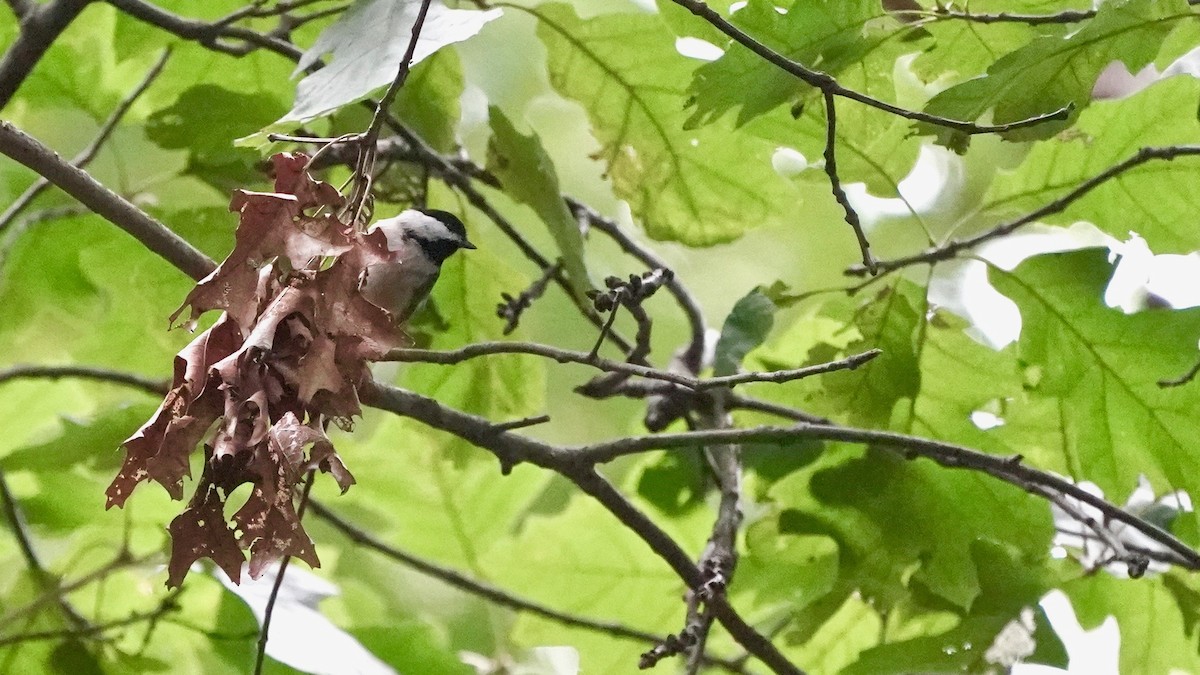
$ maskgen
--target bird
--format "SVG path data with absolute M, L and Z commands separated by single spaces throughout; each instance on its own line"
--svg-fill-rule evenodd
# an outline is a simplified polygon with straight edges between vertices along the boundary
M 426 300 L 439 276 L 442 263 L 460 249 L 477 249 L 468 239 L 465 227 L 459 218 L 450 212 L 434 209 L 408 209 L 393 217 L 379 221 L 371 226 L 366 233 L 367 240 L 376 244 L 384 261 L 367 266 L 359 283 L 359 291 L 368 301 L 389 313 L 397 324 L 405 322 Z

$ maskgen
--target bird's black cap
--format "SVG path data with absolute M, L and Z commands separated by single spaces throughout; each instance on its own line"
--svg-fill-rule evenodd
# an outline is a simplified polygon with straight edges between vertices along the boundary
M 468 240 L 465 227 L 461 220 L 455 215 L 447 211 L 435 209 L 418 209 L 423 213 L 440 221 L 453 233 L 461 238 L 462 242 L 462 248 L 474 249 L 477 247 Z

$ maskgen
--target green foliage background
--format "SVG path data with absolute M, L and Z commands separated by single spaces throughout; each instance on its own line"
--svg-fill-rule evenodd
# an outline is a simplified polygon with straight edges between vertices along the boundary
M 511 160 L 497 173 L 514 188 L 487 195 L 539 249 L 564 256 L 573 283 L 642 271 L 605 239 L 578 237 L 571 215 L 546 191 L 567 193 L 638 229 L 700 299 L 714 328 L 756 287 L 783 281 L 792 296 L 769 320 L 737 314 L 734 323 L 751 334 L 747 368 L 793 368 L 877 347 L 885 353 L 864 369 L 781 385 L 754 384 L 745 391 L 842 422 L 954 441 L 1095 484 L 1120 504 L 1144 474 L 1157 492 L 1200 492 L 1198 385 L 1162 391 L 1154 382 L 1186 371 L 1196 360 L 1200 310 L 1120 313 L 1101 299 L 1113 266 L 1102 250 L 1036 256 L 1012 270 L 990 269 L 990 282 L 1020 308 L 1024 323 L 1020 341 L 996 352 L 965 335 L 963 321 L 930 303 L 928 267 L 890 276 L 854 296 L 817 290 L 843 288 L 858 251 L 819 167 L 780 173 L 771 166 L 776 149 L 787 146 L 815 163 L 824 146 L 825 116 L 819 96 L 671 3 L 520 1 L 469 39 L 417 66 L 397 103 L 397 114 L 437 148 L 487 163 L 489 146 Z M 900 459 L 873 447 L 813 443 L 747 448 L 747 519 L 731 601 L 811 673 L 983 670 L 983 652 L 1005 625 L 1054 587 L 1066 591 L 1086 628 L 1114 614 L 1122 628 L 1121 673 L 1200 672 L 1198 581 L 1181 570 L 1125 581 L 1050 556 L 1053 525 L 1047 503 L 988 477 Z M 842 180 L 891 198 L 923 145 L 935 140 L 965 151 L 962 188 L 936 211 L 880 222 L 871 235 L 879 256 L 906 254 L 1028 212 L 1147 145 L 1195 142 L 1200 81 L 1171 77 L 1123 100 L 1089 101 L 1094 78 L 1111 61 L 1164 66 L 1200 43 L 1200 22 L 1186 0 L 1108 0 L 1082 28 L 934 21 L 916 33 L 870 1 L 795 0 L 784 14 L 764 0 L 753 0 L 731 19 L 767 44 L 875 97 L 946 116 L 1005 122 L 1074 104 L 1070 121 L 998 138 L 967 139 L 847 102 L 839 103 L 838 149 Z M 528 465 L 502 477 L 492 456 L 416 423 L 368 410 L 353 432 L 334 439 L 359 483 L 343 497 L 330 480 L 317 480 L 315 496 L 385 541 L 558 609 L 662 634 L 679 630 L 683 584 L 635 535 L 564 481 Z M 112 109 L 169 45 L 173 56 L 89 171 L 218 260 L 230 249 L 235 218 L 226 210 L 230 188 L 268 189 L 258 161 L 277 148 L 236 146 L 293 107 L 292 62 L 261 50 L 236 59 L 176 38 L 95 2 L 54 44 L 2 116 L 68 157 L 87 143 Z M 103 490 L 119 464 L 118 445 L 154 411 L 154 397 L 107 384 L 66 380 L 0 383 L 0 462 L 50 572 L 67 584 L 113 561 L 125 543 L 139 561 L 69 594 L 70 601 L 99 623 L 154 608 L 164 596 L 165 525 L 181 506 L 151 486 L 138 491 L 125 510 L 103 511 Z M 98 216 L 83 214 L 40 222 L 0 237 L 0 365 L 80 363 L 164 378 L 189 335 L 166 324 L 192 282 Z M 632 672 L 644 645 L 504 610 L 385 560 L 316 520 L 310 526 L 327 577 L 342 588 L 321 609 L 383 659 L 404 672 L 471 673 L 457 656 L 463 650 L 520 661 L 533 646 L 566 644 L 578 648 L 585 673 Z M 168 620 L 115 633 L 112 642 L 60 638 L 0 648 L 0 672 L 247 672 L 257 627 L 247 608 L 208 574 L 192 573 Z M 553 422 L 528 432 L 555 442 L 578 443 L 642 432 L 638 401 L 587 401 L 570 393 L 590 372 L 523 356 L 500 356 L 455 366 L 380 366 L 378 376 L 497 422 L 549 412 Z M 449 189 L 434 185 L 429 204 L 463 213 L 479 249 L 449 262 L 433 297 L 441 320 L 422 324 L 436 349 L 502 338 L 498 295 L 519 292 L 539 275 L 507 239 Z M 1157 253 L 1200 250 L 1196 213 L 1200 162 L 1186 159 L 1135 168 L 1045 221 L 1054 226 L 1085 220 L 1118 239 L 1136 230 Z M 654 452 L 607 466 L 608 474 L 695 557 L 703 550 L 715 505 L 694 457 Z M 554 289 L 528 312 L 515 337 L 586 351 L 596 333 Z M 0 548 L 0 618 L 37 600 L 46 590 L 27 568 L 14 538 L 4 531 Z M 653 360 L 663 366 L 688 329 L 665 293 L 645 304 L 655 321 Z M 977 0 L 971 11 L 1042 13 L 1091 7 L 1088 2 Z M 65 628 L 63 615 L 51 604 L 0 624 L 0 635 Z M 308 125 L 316 134 L 335 135 L 364 128 L 369 111 L 349 105 Z M 35 178 L 23 166 L 0 161 L 0 203 L 11 203 Z M 171 11 L 211 21 L 239 7 L 238 1 L 178 0 Z M 1066 656 L 1038 610 L 1034 661 L 1063 666 Z M 727 50 L 712 63 L 685 57 L 675 47 L 681 37 L 701 37 Z M 969 416 L 1000 402 L 1005 425 L 981 431 Z M 1200 539 L 1190 515 L 1173 523 L 1174 533 L 1195 546 Z M 713 653 L 735 656 L 740 650 L 718 629 L 709 643 Z M 304 26 L 292 39 L 309 46 L 328 21 Z M 50 190 L 32 210 L 70 205 L 70 198 Z M 0 45 L 11 44 L 18 27 L 8 14 L 0 22 Z M 375 206 L 385 216 L 407 205 L 399 201 Z M 739 412 L 739 424 L 775 421 Z

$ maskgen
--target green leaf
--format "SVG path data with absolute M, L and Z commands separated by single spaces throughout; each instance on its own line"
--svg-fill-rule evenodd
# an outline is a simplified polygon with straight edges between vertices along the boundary
M 819 346 L 810 352 L 808 361 L 821 362 L 873 348 L 882 349 L 881 355 L 858 369 L 827 374 L 821 377 L 819 383 L 823 392 L 817 412 L 844 416 L 855 423 L 871 426 L 887 426 L 895 414 L 909 420 L 909 411 L 921 389 L 922 377 L 920 362 L 927 324 L 925 319 L 926 303 L 923 289 L 907 282 L 902 281 L 883 289 L 856 309 L 852 324 L 858 332 L 857 338 L 840 349 L 832 345 Z M 907 430 L 907 423 L 900 423 L 896 428 Z
M 1121 635 L 1119 668 L 1122 673 L 1181 672 L 1196 672 L 1200 667 L 1195 628 L 1195 607 L 1178 604 L 1182 597 L 1171 592 L 1169 578 L 1161 576 L 1136 580 L 1120 579 L 1101 573 L 1076 579 L 1063 587 L 1071 601 L 1081 625 L 1086 629 L 1092 629 L 1111 616 L 1116 618 Z
M 1200 403 L 1200 390 L 1194 387 L 1160 388 L 1156 381 L 1188 371 L 1197 358 L 1196 341 L 1200 333 L 1200 311 L 1148 312 L 1128 316 L 1103 304 L 1101 297 L 1111 270 L 1104 250 L 1042 256 L 1028 260 L 1011 273 L 993 269 L 990 276 L 995 287 L 1017 303 L 1022 313 L 1022 333 L 1016 350 L 1027 373 L 1028 404 L 1011 407 L 1000 435 L 1020 440 L 1020 451 L 1036 465 L 1097 483 L 1108 496 L 1129 494 L 1144 473 L 1158 491 L 1179 487 L 1200 495 L 1200 461 L 1192 450 L 1200 428 L 1193 412 Z
M 457 145 L 457 126 L 461 116 L 461 99 L 465 85 L 461 62 L 455 49 L 443 49 L 416 65 L 397 96 L 394 106 L 398 117 L 424 140 L 437 150 L 445 153 L 453 151 Z
M 755 39 L 792 60 L 835 76 L 845 68 L 861 64 L 871 55 L 887 41 L 898 24 L 882 11 L 878 0 L 847 0 L 835 2 L 824 0 L 795 0 L 784 13 L 769 0 L 753 0 L 732 15 L 732 22 Z M 736 121 L 740 125 L 782 104 L 797 101 L 812 91 L 812 87 L 741 45 L 725 39 L 726 51 L 721 58 L 697 68 L 689 91 L 694 95 L 688 106 L 695 109 L 686 124 L 689 128 L 710 123 L 730 111 L 741 108 Z M 884 49 L 889 57 L 886 74 L 879 73 L 886 80 L 896 53 Z M 754 87 L 745 87 L 746 82 L 754 82 Z
M 182 149 L 188 151 L 188 163 L 185 173 L 196 176 L 224 193 L 254 182 L 260 174 L 258 167 L 261 158 L 258 152 L 248 148 L 234 147 L 234 140 L 258 130 L 282 113 L 282 107 L 275 97 L 258 93 L 240 93 L 212 84 L 200 84 L 183 92 L 174 104 L 151 115 L 146 124 L 146 136 L 161 148 L 175 150 Z
M 584 258 L 583 240 L 579 225 L 568 209 L 563 199 L 557 175 L 552 161 L 545 151 L 536 133 L 526 136 L 516 129 L 500 108 L 493 106 L 489 108 L 492 134 L 488 149 L 488 169 L 500 179 L 505 191 L 510 197 L 531 207 L 546 225 L 558 246 L 568 278 L 577 297 L 582 299 L 593 286 L 589 278 Z
M 780 530 L 795 534 L 831 536 L 839 545 L 842 583 L 875 600 L 883 610 L 900 601 L 909 586 L 915 583 L 961 610 L 969 609 L 980 592 L 979 572 L 970 550 L 972 542 L 983 537 L 1019 549 L 1025 564 L 1038 564 L 1047 559 L 1053 529 L 1048 508 L 1029 499 L 1020 490 L 993 480 L 982 480 L 967 472 L 951 472 L 927 462 L 907 460 L 890 451 L 871 449 L 862 454 L 855 450 L 848 461 L 817 470 L 806 484 L 806 472 L 795 473 L 774 486 L 771 493 L 786 510 L 780 515 Z
M 121 443 L 142 425 L 155 412 L 156 404 L 145 403 L 131 406 L 121 406 L 102 412 L 93 419 L 83 423 L 64 417 L 62 431 L 52 440 L 16 450 L 0 460 L 0 467 L 7 471 L 29 470 L 38 472 L 63 471 L 80 464 L 95 469 L 114 469 L 120 466 L 119 448 Z
M 547 49 L 551 84 L 561 95 L 579 102 L 586 108 L 594 134 L 603 146 L 597 156 L 605 163 L 617 196 L 628 201 L 634 214 L 652 238 L 674 240 L 698 247 L 734 240 L 751 227 L 783 223 L 794 217 L 799 192 L 773 170 L 769 160 L 778 145 L 744 133 L 732 133 L 726 124 L 713 124 L 697 130 L 684 131 L 686 88 L 694 63 L 673 48 L 673 37 L 659 16 L 651 14 L 610 14 L 582 21 L 565 5 L 553 4 L 530 10 L 538 19 L 538 34 Z
M 665 632 L 682 617 L 677 600 L 681 585 L 665 563 L 651 552 L 647 545 L 592 499 L 577 494 L 561 514 L 531 517 L 517 536 L 496 547 L 487 558 L 487 567 L 503 587 L 567 613 L 620 622 L 632 627 L 657 633 Z M 580 650 L 582 668 L 589 673 L 629 672 L 647 645 L 587 631 L 566 628 L 555 622 L 522 613 L 514 626 L 513 640 L 526 647 L 548 644 L 568 644 Z
M 714 375 L 719 377 L 737 374 L 744 356 L 764 342 L 774 323 L 774 315 L 777 309 L 775 303 L 760 290 L 754 289 L 735 304 L 725 321 L 715 349 L 714 366 Z
M 325 67 L 305 77 L 297 86 L 295 105 L 278 123 L 299 122 L 323 115 L 364 98 L 373 91 L 392 82 L 395 78 L 412 36 L 412 30 L 421 3 L 410 0 L 359 0 L 323 32 L 311 48 L 304 53 L 297 66 L 296 73 L 300 73 L 326 54 L 330 55 Z M 500 16 L 501 10 L 480 11 L 449 9 L 438 2 L 430 6 L 410 65 L 416 64 L 447 45 L 463 41 L 475 35 L 490 21 Z
M 1073 132 L 1036 144 L 1016 171 L 998 174 L 983 207 L 984 219 L 1015 218 L 1062 196 L 1073 187 L 1134 156 L 1143 147 L 1193 143 L 1200 129 L 1194 110 L 1200 97 L 1200 82 L 1189 76 L 1167 78 L 1126 99 L 1096 103 L 1082 113 Z M 1152 160 L 1108 180 L 1058 214 L 1048 215 L 1042 222 L 1067 225 L 1084 219 L 1119 239 L 1126 239 L 1131 231 L 1143 236 L 1155 252 L 1190 252 L 1200 247 L 1200 231 L 1192 224 L 1200 210 L 1200 192 L 1194 189 L 1200 179 L 1200 157 L 1186 157 L 1171 161 Z
M 1020 620 L 1022 609 L 1033 607 L 1029 611 L 1034 621 L 1031 637 L 1039 643 L 1058 644 L 1058 651 L 1061 655 L 1061 646 L 1037 603 L 1050 587 L 1042 570 L 1013 555 L 1002 547 L 985 540 L 978 540 L 970 547 L 976 568 L 979 572 L 980 593 L 958 625 L 943 633 L 890 642 L 872 648 L 862 653 L 854 664 L 842 671 L 850 675 L 947 671 L 982 672 L 985 665 L 1000 665 L 989 659 L 988 651 L 1001 631 L 1011 622 Z M 1065 657 L 1051 665 L 1065 667 Z
M 1006 54 L 989 67 L 986 75 L 952 87 L 935 96 L 924 109 L 927 113 L 964 121 L 977 121 L 990 110 L 992 123 L 1002 124 L 1045 114 L 1072 104 L 1078 112 L 1089 104 L 1093 85 L 1101 70 L 1114 60 L 1122 61 L 1134 73 L 1155 59 L 1160 45 L 1177 22 L 1192 16 L 1184 0 L 1114 0 L 1101 5 L 1097 15 L 1076 32 L 1064 37 L 1050 36 L 1037 38 L 1020 49 Z M 1045 123 L 1004 134 L 1007 140 L 1048 139 L 1068 126 L 1069 120 Z M 923 125 L 923 132 L 937 134 L 939 143 L 962 148 L 967 138 L 959 132 Z

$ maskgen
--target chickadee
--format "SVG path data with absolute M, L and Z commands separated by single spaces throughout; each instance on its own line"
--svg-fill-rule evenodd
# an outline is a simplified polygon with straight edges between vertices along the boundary
M 458 217 L 446 211 L 430 209 L 409 209 L 392 218 L 378 221 L 367 231 L 367 238 L 378 245 L 387 261 L 368 266 L 360 283 L 359 291 L 368 301 L 389 312 L 398 324 L 406 320 L 424 303 L 439 275 L 441 264 L 459 249 L 473 249 L 477 248 L 467 238 L 465 227 Z

